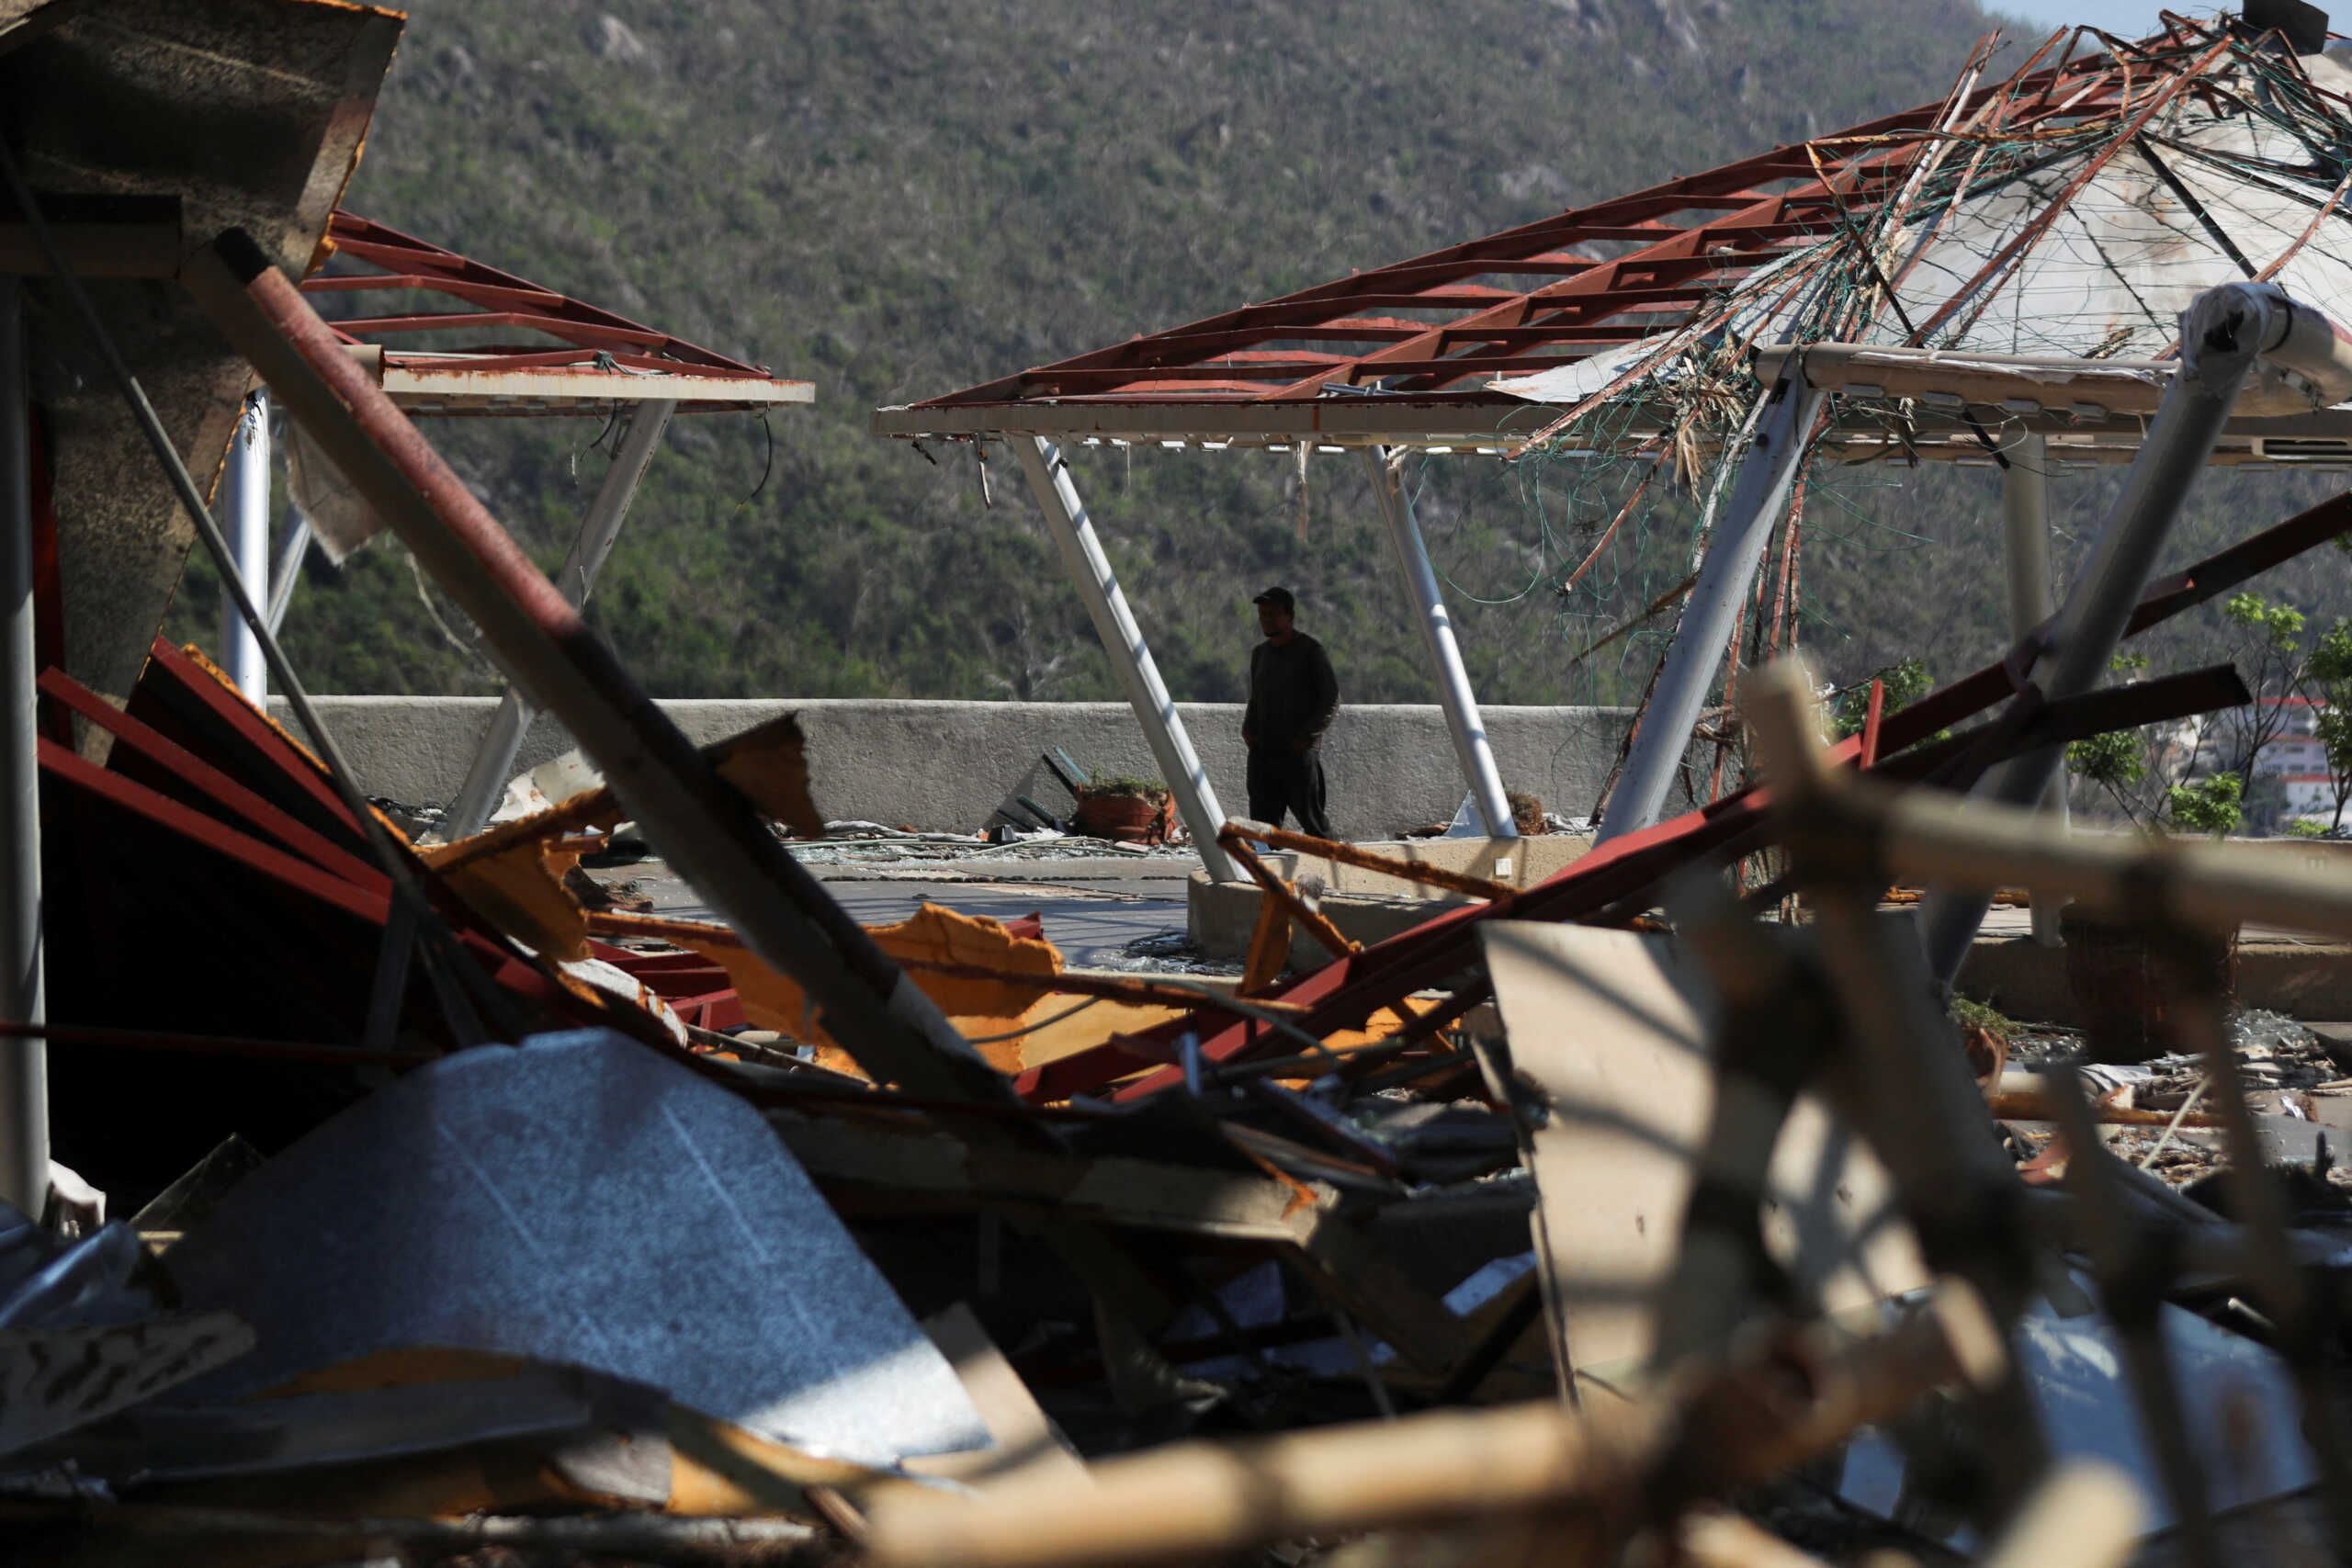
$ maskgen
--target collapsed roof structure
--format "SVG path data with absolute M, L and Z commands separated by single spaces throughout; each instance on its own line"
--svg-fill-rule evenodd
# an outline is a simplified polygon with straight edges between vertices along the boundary
M 1512 832 L 1482 722 L 1422 538 L 1387 455 L 1414 450 L 1463 462 L 1533 455 L 1597 470 L 1631 461 L 1663 465 L 1707 502 L 1705 559 L 1604 822 L 1611 834 L 1655 822 L 1787 502 L 1808 461 L 1998 464 L 2011 481 L 2023 535 L 2042 533 L 2041 479 L 2054 468 L 2130 462 L 2177 367 L 2176 320 L 2191 298 L 2231 278 L 2267 282 L 2339 321 L 2352 314 L 2352 250 L 2338 210 L 2352 172 L 2341 130 L 2352 73 L 2323 55 L 2309 7 L 2253 6 L 2245 19 L 2168 18 L 2164 31 L 2136 42 L 2074 29 L 2052 36 L 2005 79 L 1981 49 L 1943 100 L 1508 231 L 903 407 L 877 410 L 875 433 L 903 439 L 1011 443 L 1197 839 L 1218 819 L 1216 800 L 1052 444 L 1373 452 L 1378 495 L 1468 787 L 1491 833 Z M 2335 467 L 2352 461 L 2352 409 L 2267 371 L 2222 430 L 2211 462 Z M 1793 527 L 1782 543 L 1767 659 L 1792 639 Z M 1575 581 L 1667 486 L 1603 510 Z M 2013 602 L 2049 604 L 2045 567 L 2030 540 L 2012 552 Z
M 92 100 L 85 130 L 119 103 L 119 165 L 0 149 L 0 1525 L 12 1562 L 528 1561 L 838 1563 L 1811 1559 L 1732 1509 L 1799 1472 L 1910 1545 L 2011 1564 L 2118 1561 L 2149 1528 L 2222 1562 L 2222 1510 L 2278 1501 L 2329 1512 L 2337 1555 L 2352 1541 L 2352 1445 L 2339 1399 L 2352 1205 L 2312 1166 L 2267 1170 L 2263 1137 L 2315 1115 L 2248 1093 L 2223 951 L 2252 920 L 2352 942 L 2352 902 L 2333 867 L 2054 833 L 2040 799 L 2051 752 L 2073 739 L 2245 700 L 2226 667 L 2092 691 L 2117 641 L 2352 530 L 2340 496 L 2151 584 L 2179 492 L 2215 452 L 2352 392 L 2352 347 L 2312 300 L 2256 276 L 2206 278 L 2180 310 L 2176 364 L 2136 316 L 2109 355 L 1804 337 L 1884 331 L 1866 286 L 1816 319 L 1818 281 L 1874 256 L 1829 214 L 1868 187 L 1921 254 L 1969 227 L 1973 177 L 1954 177 L 1942 225 L 1919 193 L 1996 141 L 1965 117 L 2056 102 L 2023 138 L 2071 159 L 2078 196 L 2102 147 L 2065 140 L 2070 114 L 2148 136 L 2200 89 L 2269 103 L 2320 76 L 2257 28 L 2253 38 L 2175 22 L 2165 37 L 1948 101 L 1861 149 L 1826 142 L 1647 212 L 1616 209 L 1584 242 L 1637 248 L 1570 259 L 1536 235 L 1520 257 L 1574 282 L 1590 273 L 1595 337 L 1522 290 L 1466 330 L 1486 380 L 1460 393 L 1420 327 L 1329 314 L 1269 328 L 1391 334 L 1351 363 L 1226 344 L 1213 375 L 1155 366 L 1123 391 L 998 397 L 961 438 L 1021 433 L 1017 451 L 1164 758 L 1190 754 L 1040 421 L 1209 417 L 1322 446 L 1326 408 L 1366 447 L 1435 446 L 1472 405 L 1531 440 L 1716 455 L 1712 562 L 1831 431 L 2022 472 L 2086 432 L 2138 446 L 2123 499 L 2066 606 L 2007 658 L 1825 749 L 1792 660 L 1740 691 L 1770 787 L 1742 784 L 1702 809 L 1630 825 L 1528 886 L 1215 816 L 1204 785 L 1185 799 L 1209 870 L 1241 868 L 1265 891 L 1247 971 L 1201 977 L 1069 972 L 1038 918 L 999 923 L 929 908 L 896 928 L 852 919 L 780 839 L 819 837 L 810 757 L 791 718 L 696 750 L 585 623 L 579 602 L 600 552 L 589 529 L 562 583 L 518 548 L 409 417 L 794 400 L 791 387 L 380 227 L 330 216 L 399 19 L 329 0 L 69 1 L 0 9 L 0 83 L 24 60 Z M 197 476 L 218 467 L 257 375 L 334 480 L 394 535 L 478 627 L 500 665 L 581 740 L 605 784 L 498 828 L 421 849 L 374 809 L 320 720 Z M 1939 969 L 1902 919 L 1879 912 L 1888 883 L 2032 888 L 2106 923 L 2179 1051 L 2163 1078 L 2178 1109 L 2092 1099 L 2072 1064 L 2005 1071 L 2006 1044 L 1933 1005 Z M 36 574 L 52 400 L 117 398 L 127 423 L 49 491 L 63 571 L 69 511 L 132 494 L 182 509 L 314 751 L 188 652 L 151 644 L 123 693 L 60 668 L 54 600 Z M 1408 931 L 1361 946 L 1257 845 L 1455 897 Z M 582 895 L 580 861 L 626 813 L 718 919 L 663 919 Z M 132 1229 L 74 1193 L 46 1156 L 44 1043 L 56 1044 L 70 1114 L 60 1119 L 152 1202 Z M 2120 1157 L 2106 1131 L 2168 1118 L 2220 1149 L 2225 1195 L 2191 1197 Z M 263 195 L 215 210 L 186 121 L 215 110 L 283 156 Z M 1091 1453 L 1161 1438 L 1207 1414 L 1316 1427 L 1081 1465 L 1042 1407 L 1093 1421 Z M 1453 657 L 1401 489 L 1380 489 L 1433 653 Z M 1716 200 L 1772 209 L 1748 251 L 1652 222 Z M 325 320 L 322 300 L 423 288 L 469 308 Z M 2046 389 L 2162 384 L 2146 425 Z M 1469 310 L 1487 255 L 1385 310 Z M 88 384 L 27 382 L 27 360 L 90 355 Z M 1972 243 L 2022 256 L 2049 204 Z M 885 411 L 892 434 L 942 434 L 956 410 Z M 1476 704 L 1448 684 L 1477 805 Z M 1710 320 L 1688 290 L 1720 271 L 1730 312 Z M 1763 886 L 1720 873 L 1764 849 L 1779 856 Z M 323 238 L 377 272 L 311 271 Z

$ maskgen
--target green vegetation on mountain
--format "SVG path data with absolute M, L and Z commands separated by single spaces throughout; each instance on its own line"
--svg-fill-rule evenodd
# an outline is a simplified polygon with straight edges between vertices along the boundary
M 895 0 L 418 0 L 347 204 L 356 211 L 817 386 L 814 408 L 676 422 L 590 606 L 592 617 L 657 694 L 1110 698 L 1116 685 L 1016 471 L 998 448 L 989 507 L 968 447 L 925 457 L 865 433 L 875 405 L 911 400 L 1455 242 L 1941 96 L 1989 21 L 1972 0 L 1369 0 L 1343 6 L 1211 0 L 1114 6 L 1055 0 L 949 5 Z M 1174 694 L 1205 701 L 1238 695 L 1258 587 L 1283 581 L 1301 592 L 1301 622 L 1329 646 L 1351 702 L 1432 699 L 1365 479 L 1354 457 L 1315 457 L 1303 508 L 1287 455 L 1102 451 L 1081 456 L 1077 477 Z M 1913 657 L 1941 679 L 1989 657 L 2004 640 L 1997 502 L 1989 473 L 1883 468 L 1823 477 L 1809 507 L 1802 580 L 1805 645 L 1834 676 L 1854 680 Z M 1434 460 L 1419 474 L 1421 513 L 1481 694 L 1492 702 L 1629 701 L 1651 670 L 1672 615 L 1574 666 L 1569 658 L 1688 570 L 1689 536 L 1655 529 L 1598 610 L 1534 591 L 1545 479 L 1481 459 Z M 436 617 L 397 541 L 385 539 L 302 586 L 287 624 L 292 651 L 317 691 L 488 691 L 493 679 L 446 603 Z M 542 561 L 558 561 L 606 462 L 594 421 L 429 422 L 457 468 Z M 2204 485 L 2176 558 L 2267 523 L 2327 491 L 2321 478 L 2218 476 Z M 2062 561 L 2084 547 L 2120 483 L 2112 472 L 2057 484 Z M 2341 609 L 2347 564 L 2332 552 L 2267 588 L 2329 619 Z M 209 642 L 216 594 L 194 562 L 173 629 Z M 2192 627 L 2154 650 L 2160 673 L 2202 633 Z

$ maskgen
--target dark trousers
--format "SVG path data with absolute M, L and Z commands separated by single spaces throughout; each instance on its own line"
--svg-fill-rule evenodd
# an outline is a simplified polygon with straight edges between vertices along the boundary
M 1273 827 L 1282 827 L 1285 810 L 1295 817 L 1299 831 L 1326 840 L 1333 837 L 1325 810 L 1326 783 L 1318 750 L 1310 749 L 1303 753 L 1292 751 L 1286 742 L 1261 741 L 1248 753 L 1247 785 L 1251 818 Z

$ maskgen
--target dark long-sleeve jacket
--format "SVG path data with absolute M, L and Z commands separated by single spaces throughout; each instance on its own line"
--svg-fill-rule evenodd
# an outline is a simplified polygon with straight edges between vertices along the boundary
M 1303 738 L 1311 745 L 1320 740 L 1339 707 L 1339 689 L 1327 652 L 1317 638 L 1295 633 L 1286 645 L 1262 641 L 1251 652 L 1250 697 L 1243 719 L 1244 735 L 1254 737 L 1257 745 L 1288 748 Z

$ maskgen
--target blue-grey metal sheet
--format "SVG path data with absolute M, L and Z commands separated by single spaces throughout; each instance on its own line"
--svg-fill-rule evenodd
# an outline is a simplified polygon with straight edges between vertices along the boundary
M 663 1388 L 674 1401 L 772 1438 L 868 1464 L 984 1445 L 988 1431 L 953 1371 L 757 1112 L 729 1093 L 616 1033 L 586 1030 L 465 1052 L 412 1074 L 337 1116 L 245 1179 L 169 1257 L 188 1306 L 232 1308 L 258 1331 L 259 1349 L 199 1389 L 220 1398 L 267 1387 L 305 1371 L 388 1348 L 440 1344 L 576 1363 Z

